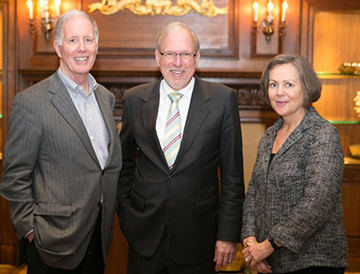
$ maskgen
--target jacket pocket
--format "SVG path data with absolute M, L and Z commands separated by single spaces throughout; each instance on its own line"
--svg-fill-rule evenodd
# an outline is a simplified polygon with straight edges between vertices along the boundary
M 41 203 L 36 203 L 33 214 L 36 215 L 41 215 L 58 216 L 62 216 L 67 217 L 71 216 L 72 212 L 72 207 L 71 205 L 63 204 L 47 203 L 43 203 L 39 202 Z
M 145 209 L 145 200 L 133 191 L 132 190 L 130 199 L 132 204 L 142 211 L 146 210 Z
M 219 206 L 219 204 L 218 197 L 216 196 L 209 199 L 202 201 L 196 203 L 196 213 L 197 215 L 201 215 L 212 212 L 218 210 Z

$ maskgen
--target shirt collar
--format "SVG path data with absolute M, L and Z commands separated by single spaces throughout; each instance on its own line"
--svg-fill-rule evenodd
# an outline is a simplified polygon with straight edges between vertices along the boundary
M 62 72 L 60 68 L 58 69 L 58 73 L 60 77 L 68 91 L 70 91 L 76 93 L 78 92 L 80 86 L 82 85 L 79 85 L 72 80 Z M 88 76 L 89 94 L 90 94 L 96 89 L 98 85 L 94 77 L 89 73 Z M 82 88 L 81 90 L 83 90 Z
M 192 94 L 194 88 L 195 82 L 195 77 L 192 77 L 192 78 L 187 86 L 180 90 L 175 92 L 177 92 L 183 94 L 183 96 L 190 98 Z M 168 84 L 165 80 L 164 78 L 161 82 L 160 95 L 161 98 L 168 97 L 168 93 L 169 94 L 175 91 L 168 85 Z

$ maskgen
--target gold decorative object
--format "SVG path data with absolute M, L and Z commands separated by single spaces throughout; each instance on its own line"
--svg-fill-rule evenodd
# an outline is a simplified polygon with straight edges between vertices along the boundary
M 200 14 L 205 16 L 212 17 L 219 15 L 223 15 L 228 13 L 228 7 L 220 8 L 216 7 L 211 0 L 202 0 L 200 4 L 197 0 L 176 0 L 176 6 L 173 5 L 171 0 L 146 0 L 144 5 L 142 5 L 141 0 L 102 0 L 101 2 L 97 2 L 89 5 L 89 11 L 90 13 L 96 10 L 100 10 L 102 14 L 109 15 L 114 14 L 118 12 L 127 9 L 136 15 L 161 15 L 182 16 L 188 13 L 192 10 Z
M 349 145 L 349 149 L 351 154 L 354 158 L 360 158 L 360 144 L 352 144 L 354 145 Z
M 360 90 L 356 92 L 358 93 L 357 94 L 354 99 L 355 103 L 355 107 L 354 109 L 356 112 L 359 118 L 360 116 Z
M 241 252 L 243 249 L 242 245 L 241 244 L 237 244 L 237 250 L 235 259 L 234 259 L 230 265 L 224 266 L 221 267 L 219 273 L 240 273 L 251 274 L 252 270 L 246 267 L 244 259 Z
M 340 66 L 339 70 L 341 73 L 348 74 L 353 74 L 360 75 L 360 63 L 356 62 L 345 62 Z

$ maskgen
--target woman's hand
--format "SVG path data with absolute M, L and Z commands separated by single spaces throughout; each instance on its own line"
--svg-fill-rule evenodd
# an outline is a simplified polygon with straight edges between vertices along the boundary
M 274 252 L 274 250 L 268 240 L 266 238 L 266 240 L 260 243 L 246 244 L 244 249 L 242 250 L 242 254 L 244 258 L 246 265 L 254 269 L 257 264 L 261 262 L 262 262 L 259 266 L 259 267 L 264 268 L 268 268 L 268 264 L 264 262 L 261 261 L 263 261 Z M 247 238 L 243 240 L 245 244 L 245 242 L 248 238 Z M 266 273 L 271 273 L 269 272 L 263 272 Z
M 264 260 L 262 261 L 261 261 L 256 264 L 254 268 L 257 272 L 264 273 L 272 273 L 272 271 L 271 266 L 266 262 L 268 261 Z

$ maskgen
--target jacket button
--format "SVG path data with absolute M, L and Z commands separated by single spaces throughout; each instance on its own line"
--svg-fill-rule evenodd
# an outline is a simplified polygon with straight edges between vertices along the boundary
M 104 175 L 105 174 L 105 170 L 102 170 L 101 174 Z
M 172 181 L 173 179 L 173 177 L 169 175 L 168 178 L 169 181 Z

